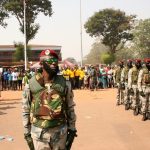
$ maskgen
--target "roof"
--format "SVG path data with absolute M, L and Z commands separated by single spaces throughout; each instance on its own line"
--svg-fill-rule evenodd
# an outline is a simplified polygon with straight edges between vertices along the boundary
M 54 45 L 45 45 L 33 44 L 29 44 L 29 46 L 36 47 L 60 47 L 62 46 Z M 0 45 L 0 48 L 14 48 L 14 45 Z
M 31 50 L 39 50 L 48 49 L 46 48 L 56 50 L 61 50 L 61 46 L 53 45 L 40 45 L 36 44 L 38 45 L 34 44 L 29 44 L 28 46 L 32 47 L 31 48 Z M 15 49 L 14 45 L 0 45 L 0 51 L 6 51 L 11 50 L 9 51 L 14 51 Z

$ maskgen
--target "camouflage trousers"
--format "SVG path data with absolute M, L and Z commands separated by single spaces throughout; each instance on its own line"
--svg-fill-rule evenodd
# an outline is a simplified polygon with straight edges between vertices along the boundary
M 141 106 L 141 112 L 144 113 L 149 112 L 150 114 L 150 87 L 146 86 L 142 86 L 142 89 L 145 95 L 146 96 L 140 96 L 140 100 L 142 105 Z
M 124 102 L 124 90 L 121 89 L 121 87 L 120 83 L 117 83 L 117 95 L 116 100 L 117 98 L 117 102 L 118 106 L 119 104 L 123 104 Z
M 132 105 L 131 105 L 134 110 L 136 107 L 139 103 L 139 97 L 138 92 L 137 85 L 132 85 L 133 93 L 129 93 L 129 97 L 130 95 Z
M 131 103 L 131 97 L 130 99 L 131 95 L 131 94 L 128 87 L 127 83 L 125 83 L 125 87 L 124 96 L 124 103 L 126 104 Z
M 32 126 L 31 133 L 32 136 L 35 149 L 36 150 L 64 150 L 66 149 L 65 144 L 66 146 L 67 132 L 67 127 L 66 125 L 62 125 L 57 127 L 47 129 L 43 129 Z

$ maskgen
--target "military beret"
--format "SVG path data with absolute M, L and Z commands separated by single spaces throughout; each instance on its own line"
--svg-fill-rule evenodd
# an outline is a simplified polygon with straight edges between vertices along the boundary
M 134 61 L 138 63 L 141 63 L 141 59 L 135 59 Z
M 144 61 L 146 63 L 150 63 L 150 58 L 145 58 Z
M 54 50 L 48 49 L 43 50 L 40 54 L 40 60 L 51 58 L 49 57 L 52 56 L 58 59 L 59 59 L 58 55 L 57 54 Z
M 127 62 L 132 62 L 132 60 L 130 59 L 128 59 Z

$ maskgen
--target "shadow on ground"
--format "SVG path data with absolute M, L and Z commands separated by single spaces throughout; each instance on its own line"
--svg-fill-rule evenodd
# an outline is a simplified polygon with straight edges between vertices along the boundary
M 0 115 L 4 115 L 8 113 L 4 112 L 9 109 L 12 109 L 17 108 L 13 105 L 19 104 L 22 102 L 18 102 L 14 101 L 10 102 L 10 100 L 0 100 Z M 16 100 L 16 99 L 15 98 L 15 100 Z M 17 100 L 18 100 L 18 99 L 17 98 Z M 20 100 L 20 99 L 19 98 L 19 100 Z

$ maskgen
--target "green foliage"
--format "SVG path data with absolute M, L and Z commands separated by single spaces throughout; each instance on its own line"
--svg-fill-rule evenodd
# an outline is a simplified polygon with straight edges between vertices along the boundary
M 27 39 L 27 43 L 32 39 L 34 38 L 40 27 L 39 24 L 35 23 L 35 21 L 40 13 L 44 14 L 45 16 L 49 16 L 49 18 L 52 14 L 52 8 L 51 1 L 47 0 L 26 0 L 26 27 Z M 6 12 L 11 15 L 15 16 L 19 23 L 20 27 L 20 30 L 23 34 L 24 32 L 24 7 L 23 0 L 3 0 L 1 3 L 1 5 L 3 9 L 2 13 Z
M 132 15 L 128 16 L 123 11 L 111 9 L 105 9 L 98 12 L 97 12 L 91 17 L 88 20 L 85 24 L 84 26 L 86 30 L 87 33 L 89 33 L 89 35 L 93 37 L 93 36 L 98 37 L 100 38 L 103 44 L 109 47 L 111 52 L 114 53 L 115 53 L 119 44 L 122 43 L 124 44 L 126 41 L 131 40 L 133 39 L 133 35 L 130 32 L 131 28 L 132 29 L 135 16 Z
M 115 61 L 117 62 L 121 60 L 134 59 L 140 57 L 138 56 L 137 56 L 135 48 L 133 46 L 129 48 L 127 47 L 125 47 L 121 50 L 116 52 L 115 55 L 115 59 L 116 57 Z
M 110 63 L 114 62 L 115 58 L 114 54 L 106 52 L 104 53 L 102 53 L 101 58 L 102 62 L 105 64 L 112 64 Z
M 101 59 L 100 54 L 101 56 L 101 53 L 109 51 L 109 48 L 104 45 L 97 40 L 92 46 L 92 48 L 90 52 L 84 59 L 83 63 L 86 64 L 98 64 L 102 62 Z
M 20 42 L 18 43 L 14 43 L 14 45 L 16 48 L 16 50 L 14 54 L 14 61 L 19 61 L 24 60 L 24 45 Z M 31 51 L 29 45 L 27 48 L 27 56 L 29 57 L 31 55 Z
M 141 58 L 150 57 L 150 19 L 146 19 L 144 20 L 140 20 L 138 25 L 135 28 L 133 32 L 134 36 L 134 40 L 133 41 L 135 49 L 137 53 Z
M 4 29 L 7 25 L 6 21 L 5 23 L 4 21 L 7 17 L 8 18 L 9 15 L 7 13 L 3 8 L 2 5 L 3 0 L 1 0 L 0 3 L 0 26 L 4 27 Z

